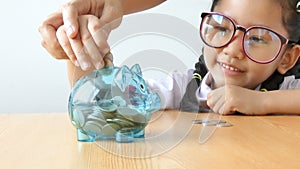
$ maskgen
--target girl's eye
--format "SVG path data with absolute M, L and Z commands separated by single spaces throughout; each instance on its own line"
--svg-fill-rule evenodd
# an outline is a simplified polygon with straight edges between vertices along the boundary
M 223 37 L 226 37 L 231 35 L 232 34 L 232 30 L 228 29 L 227 27 L 223 26 L 219 25 L 221 26 L 214 26 L 214 28 L 216 35 Z
M 267 40 L 264 39 L 260 37 L 256 36 L 251 36 L 250 38 L 249 36 L 249 41 L 252 43 L 259 44 L 257 43 L 262 44 L 267 44 Z
M 220 32 L 224 32 L 225 33 L 229 30 L 225 27 L 220 26 L 216 26 L 213 28 L 219 31 Z

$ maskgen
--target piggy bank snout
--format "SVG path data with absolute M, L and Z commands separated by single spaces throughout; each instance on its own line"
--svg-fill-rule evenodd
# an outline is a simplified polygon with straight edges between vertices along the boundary
M 152 113 L 159 110 L 161 107 L 161 100 L 158 94 L 156 93 L 151 93 L 147 99 L 147 101 L 148 105 L 146 111 L 150 113 Z

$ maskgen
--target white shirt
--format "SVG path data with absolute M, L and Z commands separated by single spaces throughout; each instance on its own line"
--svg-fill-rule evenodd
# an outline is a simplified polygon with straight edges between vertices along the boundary
M 187 86 L 192 77 L 194 70 L 190 69 L 186 74 L 176 71 L 172 74 L 172 77 L 157 80 L 153 79 L 149 79 L 148 78 L 147 83 L 151 91 L 158 93 L 161 99 L 162 103 L 162 109 L 178 109 L 180 105 L 181 100 L 183 97 Z M 195 94 L 198 101 L 206 101 L 207 99 L 207 94 L 212 90 L 210 86 L 211 81 L 210 77 L 210 73 L 208 72 L 204 77 L 202 81 L 206 83 L 201 83 Z M 300 89 L 300 79 L 295 79 L 295 76 L 289 76 L 285 77 L 283 82 L 280 86 L 279 90 L 294 89 Z M 260 90 L 259 89 L 260 84 L 256 89 L 256 90 Z

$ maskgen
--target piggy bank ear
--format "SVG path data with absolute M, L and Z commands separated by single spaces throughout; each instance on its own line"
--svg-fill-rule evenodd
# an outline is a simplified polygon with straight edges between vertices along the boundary
M 140 67 L 139 64 L 136 64 L 131 67 L 131 72 L 138 75 L 142 77 L 142 72 Z
M 114 79 L 115 84 L 119 87 L 122 92 L 124 92 L 126 87 L 127 86 L 128 86 L 133 76 L 130 69 L 126 66 L 124 66 L 126 65 L 122 66 L 116 74 L 115 78 Z

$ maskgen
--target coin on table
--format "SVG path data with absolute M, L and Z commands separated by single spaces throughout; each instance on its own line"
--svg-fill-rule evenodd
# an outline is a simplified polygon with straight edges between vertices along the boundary
M 226 121 L 222 120 L 208 120 L 208 121 L 201 123 L 205 126 L 215 126 L 222 123 L 226 123 Z
M 226 122 L 227 123 L 219 123 L 218 122 L 217 127 L 229 127 L 234 126 L 230 123 Z
M 193 120 L 192 123 L 195 124 L 202 124 L 208 122 L 208 120 L 198 119 L 197 120 Z

